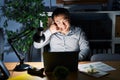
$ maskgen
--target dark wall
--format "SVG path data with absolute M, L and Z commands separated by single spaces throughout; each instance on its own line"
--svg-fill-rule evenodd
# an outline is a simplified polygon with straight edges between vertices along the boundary
M 71 22 L 72 24 L 77 26 L 81 26 L 81 28 L 85 31 L 87 36 L 89 40 L 93 40 L 96 39 L 94 40 L 98 39 L 96 40 L 107 39 L 111 39 L 112 31 L 112 22 L 107 13 L 102 14 L 104 13 L 71 13 Z
M 108 13 L 71 13 L 71 24 L 73 25 L 80 26 L 85 32 L 87 37 L 90 42 L 90 46 L 92 50 L 95 49 L 106 49 L 106 50 L 111 48 L 111 41 L 110 42 L 106 41 L 97 42 L 95 41 L 90 41 L 93 40 L 110 40 L 112 39 L 112 20 L 110 18 Z

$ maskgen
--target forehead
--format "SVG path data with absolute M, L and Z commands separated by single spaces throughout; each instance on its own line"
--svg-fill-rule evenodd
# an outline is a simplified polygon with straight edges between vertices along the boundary
M 54 20 L 61 19 L 66 19 L 66 16 L 62 14 L 54 16 Z

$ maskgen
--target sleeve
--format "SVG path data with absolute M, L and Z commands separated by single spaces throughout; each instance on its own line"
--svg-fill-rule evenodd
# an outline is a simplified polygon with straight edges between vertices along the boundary
M 84 60 L 91 55 L 90 54 L 89 42 L 88 42 L 84 32 L 81 30 L 80 31 L 79 44 L 80 51 L 79 54 L 79 60 Z
M 45 41 L 44 42 L 40 42 L 40 43 L 34 41 L 33 43 L 34 47 L 38 49 L 43 47 L 49 43 L 50 42 L 50 38 L 52 34 L 49 29 L 47 30 L 43 33 L 45 37 Z

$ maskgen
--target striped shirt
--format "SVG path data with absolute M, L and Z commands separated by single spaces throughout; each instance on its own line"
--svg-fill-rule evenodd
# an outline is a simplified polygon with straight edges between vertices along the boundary
M 72 26 L 71 28 L 70 26 L 70 30 L 67 34 L 63 34 L 59 32 L 57 33 L 52 34 L 49 29 L 44 32 L 45 37 L 45 41 L 41 43 L 34 42 L 34 46 L 35 48 L 39 48 L 43 47 L 48 44 L 50 44 L 50 51 L 53 52 L 60 52 L 64 51 L 62 52 L 69 51 L 80 51 L 79 54 L 79 60 L 83 60 L 88 56 L 90 51 L 89 44 L 89 43 L 86 38 L 85 34 L 80 27 L 76 27 Z

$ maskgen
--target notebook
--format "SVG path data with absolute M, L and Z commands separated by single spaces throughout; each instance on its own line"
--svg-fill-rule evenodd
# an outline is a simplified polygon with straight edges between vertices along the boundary
M 58 66 L 63 66 L 67 68 L 70 72 L 78 71 L 78 53 L 80 52 L 46 52 L 43 54 L 43 58 L 44 64 L 45 72 L 53 72 L 54 69 Z

